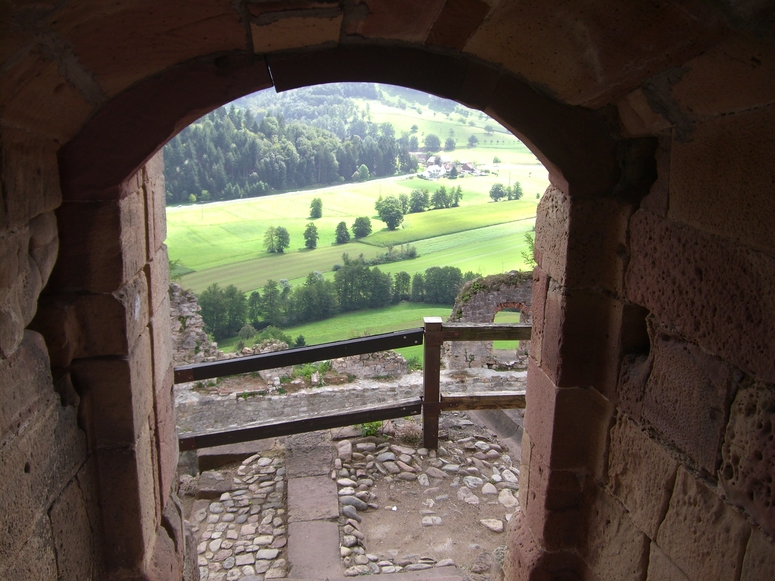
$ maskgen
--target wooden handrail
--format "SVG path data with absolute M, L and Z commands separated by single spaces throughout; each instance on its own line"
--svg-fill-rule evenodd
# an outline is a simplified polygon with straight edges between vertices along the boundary
M 423 443 L 426 448 L 434 449 L 438 448 L 438 429 L 440 412 L 447 410 L 504 409 L 525 408 L 525 394 L 503 393 L 444 396 L 440 392 L 440 360 L 441 348 L 444 341 L 530 340 L 532 329 L 530 325 L 512 324 L 443 323 L 441 317 L 425 317 L 423 328 L 413 329 L 263 354 L 176 367 L 174 371 L 174 380 L 176 384 L 356 355 L 424 344 L 423 395 L 422 400 L 410 400 L 361 410 L 211 433 L 187 435 L 179 437 L 179 449 L 183 451 L 358 424 L 419 414 L 423 414 Z
M 179 451 L 187 451 L 204 448 L 295 434 L 397 418 L 421 414 L 422 402 L 419 398 L 380 406 L 374 406 L 364 410 L 351 411 L 334 414 L 248 427 L 217 432 L 184 435 L 179 437 Z
M 331 359 L 418 345 L 423 342 L 423 330 L 419 328 L 329 343 L 248 356 L 176 367 L 174 371 L 174 384 L 182 383 L 301 364 Z

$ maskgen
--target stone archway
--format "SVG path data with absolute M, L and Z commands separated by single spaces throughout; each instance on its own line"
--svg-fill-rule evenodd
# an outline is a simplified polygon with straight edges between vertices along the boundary
M 448 322 L 493 323 L 496 313 L 508 308 L 517 308 L 520 312 L 520 322 L 531 323 L 533 278 L 532 273 L 512 271 L 507 273 L 480 278 L 466 283 L 459 293 Z M 445 345 L 444 353 L 446 366 L 450 369 L 460 369 L 486 366 L 492 359 L 493 342 L 453 342 Z M 528 345 L 520 345 L 526 350 Z

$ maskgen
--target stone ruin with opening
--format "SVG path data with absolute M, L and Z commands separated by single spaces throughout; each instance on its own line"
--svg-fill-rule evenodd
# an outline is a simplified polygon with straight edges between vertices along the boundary
M 532 273 L 512 271 L 508 273 L 489 276 L 466 282 L 457 297 L 448 322 L 493 323 L 497 313 L 505 309 L 517 309 L 520 313 L 520 322 L 527 324 L 532 323 L 531 313 L 533 278 Z M 493 342 L 449 342 L 444 345 L 443 356 L 447 369 L 462 369 L 476 367 L 494 366 L 495 362 L 492 355 Z M 530 342 L 521 342 L 514 358 L 526 355 Z

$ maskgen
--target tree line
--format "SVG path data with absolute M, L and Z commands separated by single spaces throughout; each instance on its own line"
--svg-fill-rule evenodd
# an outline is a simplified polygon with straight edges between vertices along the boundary
M 463 274 L 458 267 L 432 267 L 412 276 L 403 270 L 394 275 L 382 272 L 377 266 L 370 267 L 362 255 L 354 259 L 343 253 L 342 265 L 336 265 L 333 280 L 326 280 L 320 272 L 310 272 L 303 284 L 293 287 L 285 280 L 278 281 L 270 280 L 260 289 L 252 292 L 247 296 L 233 285 L 223 288 L 215 283 L 202 292 L 198 298 L 207 331 L 217 340 L 235 336 L 246 323 L 258 329 L 268 326 L 284 327 L 326 319 L 340 313 L 372 308 L 381 308 L 404 301 L 432 303 L 452 306 L 462 284 L 479 276 L 470 271 Z
M 358 109 L 343 121 L 345 129 L 342 137 L 325 129 L 295 121 L 287 122 L 282 112 L 275 112 L 254 116 L 250 111 L 237 108 L 233 105 L 215 110 L 186 128 L 164 147 L 167 204 L 250 198 L 284 190 L 392 175 L 417 171 L 419 162 L 410 153 L 410 139 L 408 134 L 397 137 L 391 123 L 376 124 L 364 121 Z M 348 109 L 342 109 L 343 114 L 350 114 Z
M 395 230 L 402 222 L 406 214 L 423 212 L 429 210 L 458 207 L 463 195 L 461 186 L 452 187 L 448 190 L 445 186 L 441 186 L 431 195 L 428 189 L 415 189 L 409 194 L 390 195 L 384 198 L 380 195 L 375 204 L 375 209 L 381 220 L 385 222 L 388 230 Z

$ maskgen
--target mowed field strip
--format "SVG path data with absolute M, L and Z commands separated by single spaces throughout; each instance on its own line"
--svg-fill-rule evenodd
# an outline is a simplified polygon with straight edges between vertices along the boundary
M 410 243 L 417 247 L 419 259 L 380 266 L 386 272 L 422 272 L 431 266 L 455 266 L 484 275 L 522 267 L 521 252 L 524 248 L 524 233 L 532 228 L 539 195 L 545 190 L 548 182 L 544 168 L 536 162 L 532 165 L 502 163 L 492 168 L 500 174 L 453 180 L 430 181 L 401 176 L 355 184 L 345 184 L 321 189 L 292 192 L 244 200 L 167 208 L 169 258 L 195 271 L 183 277 L 182 284 L 198 293 L 214 282 L 223 285 L 234 284 L 245 292 L 260 288 L 268 279 L 302 281 L 310 271 L 320 271 L 330 276 L 334 264 L 341 263 L 342 253 L 370 258 L 386 251 L 387 247 Z M 423 187 L 432 192 L 442 186 L 449 188 L 462 186 L 464 196 L 460 207 L 406 215 L 403 226 L 391 233 L 375 215 L 374 204 L 379 196 L 409 194 L 413 189 Z M 374 233 L 361 241 L 335 245 L 335 227 L 342 220 L 350 227 L 357 216 L 370 216 Z M 316 250 L 303 248 L 303 231 L 309 221 L 309 204 L 315 196 L 323 200 L 323 217 L 314 221 L 320 236 Z M 263 237 L 269 226 L 282 226 L 289 230 L 292 245 L 282 254 L 269 254 L 264 250 Z M 522 200 L 493 203 L 489 198 L 489 190 L 493 183 L 510 183 L 521 182 L 525 194 Z

